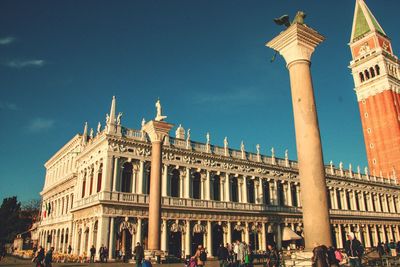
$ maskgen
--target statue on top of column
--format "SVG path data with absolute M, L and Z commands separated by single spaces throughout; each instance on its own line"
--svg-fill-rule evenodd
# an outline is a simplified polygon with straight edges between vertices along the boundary
M 92 127 L 90 130 L 89 136 L 91 140 L 92 138 L 93 140 L 94 135 L 94 131 Z
M 121 125 L 121 120 L 123 113 L 121 112 L 120 111 L 117 117 L 117 125 Z
M 155 106 L 157 110 L 157 112 L 155 120 L 158 121 L 162 121 L 167 118 L 167 116 L 163 116 L 162 113 L 162 107 L 159 99 L 158 99 L 155 105 Z

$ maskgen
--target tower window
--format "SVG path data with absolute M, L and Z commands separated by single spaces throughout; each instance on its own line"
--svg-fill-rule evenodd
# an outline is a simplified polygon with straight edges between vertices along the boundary
M 366 103 L 365 98 L 364 100 L 363 98 L 362 102 L 365 106 Z
M 368 113 L 366 111 L 364 114 L 365 118 L 368 118 Z
M 374 68 L 370 67 L 372 68 L 370 68 L 371 78 L 375 77 L 375 73 Z
M 364 71 L 366 80 L 369 80 L 370 76 L 369 72 L 367 71 L 369 70 L 366 70 Z
M 373 159 L 372 163 L 373 161 L 373 164 L 376 164 L 376 159 Z
M 374 148 L 374 144 L 373 143 L 369 143 L 371 144 L 369 145 L 372 150 Z
M 363 82 L 365 81 L 364 76 L 362 72 L 359 73 L 360 81 Z
M 375 65 L 375 67 L 376 75 L 380 75 L 380 69 L 379 65 Z
M 367 133 L 371 134 L 370 133 L 372 132 L 371 128 L 367 128 Z

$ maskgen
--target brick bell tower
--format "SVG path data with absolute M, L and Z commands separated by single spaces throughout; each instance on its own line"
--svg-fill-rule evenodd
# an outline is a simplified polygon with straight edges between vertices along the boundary
M 350 66 L 353 75 L 362 124 L 369 168 L 371 175 L 379 176 L 387 178 L 395 178 L 400 181 L 400 66 L 398 58 L 393 53 L 391 42 L 386 34 L 363 0 L 356 0 L 354 16 L 350 44 L 352 59 Z

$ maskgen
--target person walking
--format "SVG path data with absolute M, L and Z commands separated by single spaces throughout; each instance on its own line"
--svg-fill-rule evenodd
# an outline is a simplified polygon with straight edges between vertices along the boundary
M 347 235 L 347 239 L 348 239 L 345 244 L 345 250 L 347 255 L 349 259 L 350 267 L 361 267 L 361 259 L 363 255 L 364 251 L 364 250 L 360 242 L 356 239 L 354 233 L 350 231 Z
M 93 263 L 95 262 L 94 258 L 95 258 L 96 249 L 95 248 L 93 244 L 90 250 L 90 262 Z
M 45 256 L 44 250 L 42 246 L 39 246 L 36 257 L 35 262 L 35 266 L 38 267 L 43 267 L 43 263 Z
M 268 247 L 267 256 L 267 266 L 270 267 L 278 267 L 279 265 L 279 256 L 278 252 L 275 247 L 270 244 L 268 244 L 267 249 Z
M 237 257 L 237 262 L 238 266 L 244 266 L 245 262 L 246 251 L 246 247 L 245 244 L 239 241 L 237 241 L 238 248 Z
M 198 245 L 198 247 L 195 253 L 191 258 L 192 259 L 196 260 L 196 263 L 197 267 L 201 266 L 205 266 L 205 262 L 207 259 L 207 255 L 205 251 L 205 250 L 202 245 Z
M 108 259 L 108 255 L 109 251 L 107 247 L 105 245 L 104 250 L 104 254 L 103 258 L 105 263 L 107 263 Z
M 336 256 L 336 252 L 337 250 L 332 246 L 330 246 L 327 251 L 328 262 L 330 267 L 338 267 L 340 262 L 337 258 Z
M 52 267 L 52 259 L 53 255 L 54 247 L 51 247 L 46 254 L 44 259 L 45 267 Z
M 220 267 L 224 267 L 227 266 L 229 254 L 228 249 L 228 243 L 225 248 L 221 243 L 219 247 L 217 250 L 217 256 L 219 261 L 219 265 Z
M 144 250 L 140 243 L 138 241 L 133 251 L 136 263 L 136 267 L 140 267 L 142 266 L 142 262 L 144 258 Z
M 326 246 L 324 245 L 319 245 L 317 243 L 313 250 L 312 262 L 312 266 L 315 267 L 329 267 L 327 251 L 328 250 Z

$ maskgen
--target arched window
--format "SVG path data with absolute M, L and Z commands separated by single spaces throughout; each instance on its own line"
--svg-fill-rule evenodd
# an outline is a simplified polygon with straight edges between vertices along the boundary
M 362 82 L 364 82 L 364 80 L 365 82 L 364 75 L 361 71 L 359 74 L 360 80 Z
M 124 192 L 131 192 L 132 171 L 133 167 L 131 163 L 127 162 L 123 165 L 122 179 L 121 184 L 121 191 Z
M 103 164 L 101 163 L 99 167 L 97 181 L 97 191 L 95 192 L 99 192 L 101 191 L 102 181 L 102 172 Z
M 86 174 L 85 172 L 82 184 L 82 193 L 81 197 L 84 198 L 85 196 L 86 181 Z
M 89 195 L 91 195 L 93 191 L 93 187 L 94 173 L 93 166 L 90 171 L 90 182 L 89 191 Z
M 231 201 L 234 202 L 238 202 L 239 193 L 238 188 L 238 181 L 237 177 L 231 177 Z
M 179 197 L 180 195 L 180 174 L 179 170 L 175 169 L 172 171 L 172 175 L 170 179 L 170 196 L 173 197 Z
M 369 70 L 365 70 L 364 72 L 366 80 L 369 80 L 370 76 L 369 72 L 367 71 Z
M 252 179 L 246 181 L 246 186 L 245 184 L 247 192 L 248 203 L 255 203 L 255 195 L 254 184 L 254 180 Z
M 201 177 L 200 173 L 197 172 L 193 174 L 192 187 L 192 191 L 193 195 L 192 195 L 194 199 L 200 199 L 201 197 Z
M 369 70 L 371 74 L 371 78 L 375 77 L 375 72 L 373 67 L 372 66 Z
M 380 75 L 380 69 L 379 65 L 375 65 L 375 67 L 376 75 Z

